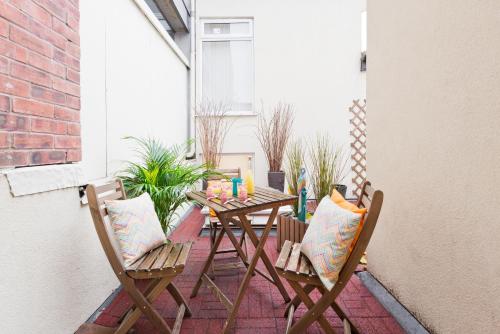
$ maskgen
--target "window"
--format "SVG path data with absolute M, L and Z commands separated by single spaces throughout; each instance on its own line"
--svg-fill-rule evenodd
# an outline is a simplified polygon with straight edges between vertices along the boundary
M 253 22 L 249 19 L 227 19 L 223 20 L 201 20 L 200 35 L 201 68 L 198 72 L 201 77 L 199 81 L 202 85 L 198 85 L 201 101 L 206 100 L 225 103 L 229 106 L 231 114 L 252 114 L 254 110 L 254 71 L 253 48 Z

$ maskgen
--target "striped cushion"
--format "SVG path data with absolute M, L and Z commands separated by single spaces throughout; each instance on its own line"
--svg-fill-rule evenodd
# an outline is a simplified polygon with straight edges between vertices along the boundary
M 145 193 L 136 198 L 125 200 L 119 200 L 105 201 L 106 206 L 112 227 L 117 238 L 126 268 L 150 250 L 166 242 L 166 237 L 162 229 L 149 194 Z
M 342 208 L 333 202 L 330 197 L 325 197 L 320 203 L 316 210 L 304 237 L 301 246 L 301 251 L 310 261 L 322 282 L 328 290 L 332 289 L 336 282 L 339 274 L 349 255 L 349 248 L 354 239 L 357 230 L 360 223 L 361 215 Z

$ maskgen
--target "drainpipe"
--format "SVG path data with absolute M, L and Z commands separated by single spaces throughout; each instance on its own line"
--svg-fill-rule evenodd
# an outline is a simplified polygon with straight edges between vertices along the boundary
M 195 121 L 196 93 L 196 65 L 197 67 L 196 58 L 196 22 L 197 18 L 196 7 L 196 0 L 191 0 L 190 35 L 191 33 L 190 44 L 191 42 L 190 53 L 190 59 L 189 82 L 189 104 L 188 117 L 187 121 L 188 123 L 188 127 L 187 140 L 194 140 L 189 146 L 188 151 L 186 155 L 186 159 L 196 159 L 196 132 Z

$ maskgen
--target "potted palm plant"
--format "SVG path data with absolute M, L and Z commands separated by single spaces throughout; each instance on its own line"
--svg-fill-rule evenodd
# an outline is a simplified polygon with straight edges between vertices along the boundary
M 346 153 L 342 146 L 335 143 L 329 135 L 318 134 L 313 142 L 309 146 L 309 153 L 311 160 L 309 168 L 309 172 L 311 179 L 312 188 L 315 198 L 319 202 L 324 196 L 329 196 L 334 187 L 341 191 L 347 187 L 341 183 L 345 176 L 345 172 L 348 161 Z M 343 195 L 345 196 L 345 190 Z
M 118 174 L 122 179 L 128 196 L 132 198 L 147 192 L 152 198 L 159 220 L 164 231 L 168 232 L 169 226 L 176 214 L 176 210 L 189 201 L 185 193 L 192 190 L 199 181 L 204 180 L 212 174 L 211 169 L 204 165 L 195 165 L 187 162 L 185 158 L 187 151 L 187 145 L 180 146 L 176 145 L 169 147 L 163 145 L 159 140 L 150 138 L 143 139 L 132 137 L 126 137 L 136 143 L 137 161 L 126 161 L 126 168 Z
M 278 103 L 272 110 L 269 116 L 266 116 L 264 112 L 260 114 L 257 127 L 257 136 L 264 152 L 269 166 L 268 179 L 268 185 L 273 188 L 283 192 L 284 190 L 285 173 L 282 169 L 283 160 L 287 144 L 290 137 L 294 118 L 293 105 L 285 103 Z

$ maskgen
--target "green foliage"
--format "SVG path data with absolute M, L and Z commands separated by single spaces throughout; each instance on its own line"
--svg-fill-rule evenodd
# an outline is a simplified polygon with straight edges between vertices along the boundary
M 136 197 L 146 192 L 150 195 L 154 203 L 156 212 L 164 231 L 167 231 L 177 209 L 183 204 L 189 201 L 185 193 L 193 189 L 196 183 L 212 175 L 212 171 L 207 169 L 205 165 L 193 165 L 185 160 L 188 145 L 166 147 L 159 140 L 150 138 L 143 139 L 132 137 L 126 137 L 126 139 L 133 140 L 137 145 L 136 151 L 138 162 L 128 161 L 127 166 L 119 175 L 122 179 L 128 196 L 131 198 Z
M 305 166 L 304 159 L 304 148 L 301 140 L 295 140 L 289 144 L 286 153 L 285 175 L 286 175 L 288 185 L 290 194 L 298 196 L 298 186 L 297 182 L 300 175 L 301 169 Z M 296 201 L 293 206 L 294 215 L 297 217 L 298 215 L 298 201 Z
M 345 176 L 345 169 L 348 161 L 346 153 L 342 146 L 335 144 L 329 136 L 318 134 L 315 141 L 309 146 L 309 152 L 311 160 L 311 165 L 310 172 L 312 188 L 316 199 L 318 203 L 326 196 L 330 195 L 335 184 L 339 184 Z

